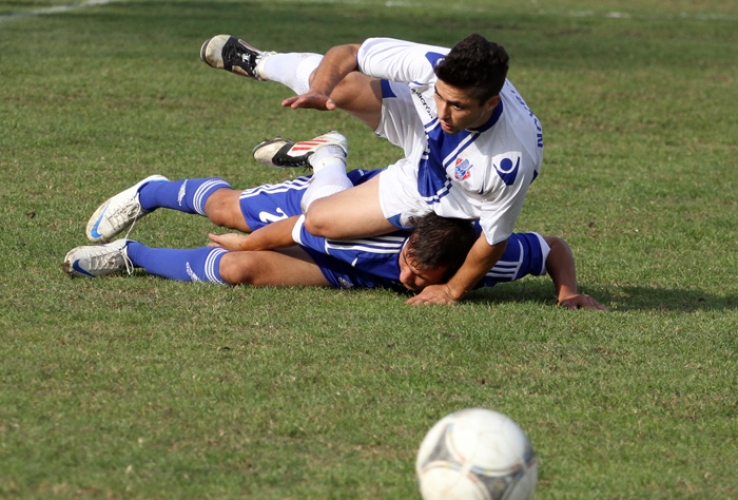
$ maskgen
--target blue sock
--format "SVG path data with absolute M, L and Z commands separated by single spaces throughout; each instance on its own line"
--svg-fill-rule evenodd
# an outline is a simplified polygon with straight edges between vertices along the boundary
M 171 279 L 183 281 L 205 282 L 228 285 L 221 277 L 219 271 L 220 258 L 228 251 L 217 247 L 207 247 L 190 249 L 151 248 L 135 241 L 130 241 L 126 251 L 134 266 L 144 268 L 148 273 Z
M 168 208 L 187 213 L 205 215 L 205 204 L 210 195 L 219 188 L 232 188 L 225 180 L 218 178 L 204 178 L 202 179 L 187 179 L 172 181 L 155 181 L 146 183 L 139 191 L 139 199 L 142 209 L 148 212 L 158 208 Z

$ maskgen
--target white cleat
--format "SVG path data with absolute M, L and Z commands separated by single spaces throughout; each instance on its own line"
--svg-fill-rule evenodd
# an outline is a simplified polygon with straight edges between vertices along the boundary
M 80 246 L 67 253 L 62 266 L 63 270 L 71 277 L 95 277 L 104 276 L 125 269 L 130 275 L 133 271 L 134 267 L 127 253 L 127 247 L 130 240 L 121 239 L 108 244 L 96 246 Z
M 139 191 L 144 184 L 157 181 L 169 181 L 166 177 L 159 175 L 153 175 L 144 179 L 135 185 L 110 198 L 96 209 L 87 224 L 86 233 L 89 240 L 96 243 L 105 243 L 110 241 L 137 220 L 149 213 L 143 210 L 139 201 Z
M 279 137 L 264 141 L 256 146 L 253 151 L 255 160 L 263 164 L 279 168 L 290 167 L 296 167 L 311 168 L 310 159 L 320 148 L 330 149 L 329 155 L 346 157 L 348 148 L 347 139 L 335 130 L 308 141 L 296 142 Z
M 219 35 L 205 41 L 201 47 L 200 56 L 201 60 L 210 66 L 217 69 L 223 69 L 242 76 L 262 81 L 264 80 L 259 73 L 259 66 L 262 61 L 275 52 L 261 51 L 244 41 L 229 35 Z

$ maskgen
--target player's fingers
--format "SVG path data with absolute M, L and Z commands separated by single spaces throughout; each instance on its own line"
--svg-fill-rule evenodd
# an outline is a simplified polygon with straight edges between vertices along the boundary
M 607 310 L 606 306 L 601 304 L 589 295 L 582 295 L 583 301 L 583 307 L 594 310 Z
M 301 96 L 294 96 L 283 100 L 282 102 L 282 106 L 285 107 L 291 107 L 293 102 L 299 98 Z
M 598 302 L 593 300 L 595 304 L 595 307 L 597 310 L 606 311 L 609 309 L 604 305 Z
M 406 304 L 413 305 L 423 305 L 430 304 L 433 302 L 421 294 L 420 294 L 413 297 L 412 297 L 406 301 Z
M 292 103 L 291 107 L 293 109 L 304 108 L 309 109 L 326 110 L 326 104 L 324 100 L 318 98 L 312 97 L 306 97 L 302 99 L 299 99 Z
M 301 97 L 296 99 L 290 104 L 290 108 L 295 109 L 308 107 L 310 107 L 306 105 L 307 98 Z

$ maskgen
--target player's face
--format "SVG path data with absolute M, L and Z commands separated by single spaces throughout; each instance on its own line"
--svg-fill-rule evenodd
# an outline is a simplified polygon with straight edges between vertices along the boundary
M 420 291 L 429 285 L 438 284 L 443 282 L 443 278 L 446 272 L 446 268 L 441 268 L 421 270 L 417 267 L 413 258 L 407 256 L 407 245 L 402 251 L 399 258 L 400 272 L 400 282 L 407 288 L 412 291 Z
M 488 121 L 499 101 L 499 96 L 495 96 L 486 102 L 482 103 L 478 100 L 469 96 L 467 91 L 447 84 L 441 80 L 437 80 L 435 87 L 435 100 L 437 108 L 437 114 L 443 131 L 449 134 L 455 134 L 466 129 L 472 129 L 480 127 Z

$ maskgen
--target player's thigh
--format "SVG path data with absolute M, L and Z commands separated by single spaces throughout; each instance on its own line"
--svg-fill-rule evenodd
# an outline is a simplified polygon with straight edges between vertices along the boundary
M 364 121 L 373 131 L 378 127 L 381 119 L 382 105 L 382 98 L 381 83 L 378 79 L 369 77 L 358 72 L 353 72 L 346 76 L 332 92 L 330 97 L 336 103 L 337 107 Z
M 205 212 L 209 219 L 216 225 L 245 232 L 252 232 L 243 215 L 240 204 L 240 199 L 241 191 L 230 189 L 218 189 L 207 200 L 205 206 Z
M 305 251 L 297 246 L 276 251 L 236 252 L 228 252 L 221 258 L 219 271 L 224 280 L 233 285 L 240 284 L 256 286 L 306 286 L 329 287 L 330 283 L 326 279 L 320 269 Z
M 314 201 L 310 206 L 306 215 L 305 228 L 312 234 L 328 238 L 342 239 L 378 235 L 387 233 L 396 229 L 385 217 L 379 201 L 379 176 L 376 176 L 366 182 L 341 192 Z

